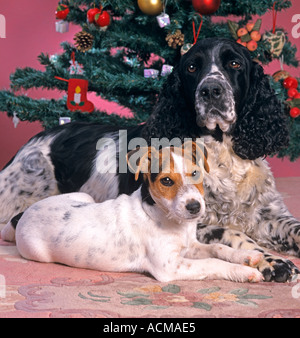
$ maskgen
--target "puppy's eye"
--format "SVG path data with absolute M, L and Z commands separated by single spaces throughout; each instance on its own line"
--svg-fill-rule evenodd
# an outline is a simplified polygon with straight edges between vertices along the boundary
M 174 181 L 168 177 L 163 177 L 165 178 L 160 179 L 161 184 L 165 186 L 169 187 L 174 185 Z
M 196 170 L 192 172 L 192 177 L 196 177 L 200 175 L 200 172 Z
M 188 70 L 190 73 L 194 73 L 196 71 L 197 67 L 193 64 L 192 64 L 188 66 Z
M 196 170 L 194 171 L 193 171 L 191 175 L 193 180 L 196 181 L 198 181 L 201 177 L 201 172 L 197 170 Z
M 230 61 L 229 64 L 230 67 L 234 69 L 238 69 L 242 66 L 241 65 L 239 62 L 235 61 Z

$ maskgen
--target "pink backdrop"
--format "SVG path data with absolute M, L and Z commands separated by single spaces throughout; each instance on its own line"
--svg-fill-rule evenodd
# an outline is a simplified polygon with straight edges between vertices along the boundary
M 0 38 L 0 89 L 9 88 L 9 75 L 18 67 L 22 67 L 29 66 L 38 69 L 43 69 L 39 64 L 36 57 L 42 52 L 52 55 L 61 51 L 60 44 L 63 40 L 72 41 L 75 33 L 80 30 L 79 26 L 70 25 L 70 29 L 68 33 L 61 34 L 55 31 L 55 17 L 54 13 L 59 0 L 24 0 L 20 1 L 14 0 L 9 1 L 1 1 L 0 8 L 0 14 L 4 15 L 6 20 L 6 38 Z M 34 123 L 21 122 L 15 130 L 10 118 L 7 117 L 5 113 L 0 113 L 0 169 L 6 163 L 27 140 L 42 129 L 38 122 Z M 294 6 L 285 12 L 279 13 L 277 19 L 277 26 L 283 26 L 289 33 L 290 40 L 297 45 L 298 51 L 298 57 L 300 60 L 300 39 L 294 39 L 291 34 L 292 27 L 296 24 L 291 22 L 293 14 L 300 14 L 300 0 L 292 0 Z M 269 159 L 273 171 L 275 176 L 300 176 L 300 160 L 290 164 L 289 160 Z M 129 114 L 126 109 L 120 109 L 116 104 L 107 102 L 92 94 L 89 94 L 89 98 L 96 106 L 106 110 L 110 113 L 117 112 L 125 114 Z M 27 92 L 29 96 L 36 98 L 56 98 L 66 94 L 55 91 L 31 90 Z M 267 29 L 270 30 L 272 26 L 272 17 L 271 13 L 267 13 L 263 18 L 262 32 Z M 273 61 L 265 70 L 271 74 L 280 69 L 279 62 Z M 300 77 L 299 69 L 291 68 L 285 68 L 294 76 Z

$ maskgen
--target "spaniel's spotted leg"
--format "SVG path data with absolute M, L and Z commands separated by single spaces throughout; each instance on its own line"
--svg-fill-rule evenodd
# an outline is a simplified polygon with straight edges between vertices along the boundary
M 269 253 L 262 248 L 244 233 L 234 230 L 217 226 L 207 226 L 202 224 L 198 224 L 197 229 L 197 239 L 202 243 L 220 243 L 231 247 L 235 249 L 256 250 L 264 254 L 264 259 L 258 264 L 258 269 L 263 275 L 265 281 L 285 282 L 291 280 L 295 274 L 299 274 L 300 270 L 291 261 L 278 256 L 273 255 Z
M 274 202 L 271 206 L 261 209 L 259 215 L 261 218 L 259 221 L 259 226 L 256 232 L 256 238 L 265 245 L 277 251 L 300 257 L 300 222 L 291 215 L 286 208 L 281 202 L 278 207 Z

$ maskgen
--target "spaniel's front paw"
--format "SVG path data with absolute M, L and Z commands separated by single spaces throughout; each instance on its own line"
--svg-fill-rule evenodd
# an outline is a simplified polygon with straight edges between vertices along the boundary
M 258 270 L 262 273 L 266 282 L 274 281 L 277 282 L 286 282 L 291 280 L 295 275 L 300 274 L 300 269 L 292 262 L 290 260 L 268 254 L 265 254 L 264 259 L 260 262 L 258 266 Z

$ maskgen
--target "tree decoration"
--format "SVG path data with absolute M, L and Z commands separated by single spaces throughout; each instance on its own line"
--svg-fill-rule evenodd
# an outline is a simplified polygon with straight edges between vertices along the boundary
M 170 18 L 168 14 L 166 13 L 166 9 L 168 0 L 165 0 L 163 7 L 163 12 L 159 15 L 156 17 L 158 24 L 161 27 L 159 28 L 163 28 L 169 25 L 170 25 Z
M 75 42 L 76 49 L 82 52 L 85 52 L 91 49 L 93 45 L 94 38 L 93 35 L 87 32 L 83 31 L 76 33 L 74 38 Z
M 59 4 L 57 8 L 55 13 L 56 17 L 56 19 L 59 19 L 59 21 L 56 21 L 55 24 L 56 32 L 63 33 L 68 32 L 69 30 L 69 23 L 66 21 L 65 20 L 67 17 L 69 13 L 69 8 L 67 5 L 63 4 Z
M 100 12 L 95 15 L 94 20 L 95 23 L 102 28 L 107 27 L 110 23 L 111 20 L 110 15 L 107 11 L 103 10 L 102 5 L 100 8 Z
M 59 120 L 59 125 L 63 125 L 71 122 L 71 118 L 69 117 L 60 117 Z
M 278 30 L 273 33 L 274 32 L 267 32 L 263 34 L 263 40 L 267 40 L 270 44 L 270 52 L 273 57 L 279 57 L 281 54 L 284 46 L 286 42 L 286 37 L 284 31 L 280 30 Z
M 197 41 L 202 27 L 203 21 L 203 17 L 201 14 L 197 13 L 196 12 L 196 16 L 198 15 L 200 18 L 200 23 L 198 27 L 197 34 L 196 32 L 195 15 L 192 22 L 193 34 L 194 39 L 193 44 L 189 43 L 187 43 L 182 46 L 180 51 L 181 55 L 183 55 L 188 52 L 191 47 L 196 44 Z
M 173 70 L 174 67 L 170 65 L 164 64 L 162 67 L 161 72 L 161 76 L 166 76 L 170 74 Z
M 236 41 L 236 42 L 242 44 L 245 48 L 246 46 L 249 51 L 254 51 L 258 48 L 257 42 L 261 40 L 261 35 L 259 31 L 261 27 L 262 21 L 261 19 L 257 19 L 255 23 L 253 22 L 248 22 L 246 26 L 244 27 L 239 27 L 238 23 L 234 22 L 230 20 L 227 21 L 229 29 L 231 33 L 231 34 Z
M 69 13 L 69 9 L 67 5 L 63 4 L 59 4 L 57 8 L 55 13 L 56 17 L 56 19 L 65 20 L 67 16 Z
M 143 13 L 152 16 L 160 14 L 163 10 L 163 5 L 161 0 L 138 0 L 138 6 Z
M 290 76 L 290 75 L 287 71 L 283 70 L 281 70 L 276 72 L 272 75 L 272 76 L 275 82 L 279 82 L 277 81 L 283 80 Z
M 20 120 L 18 117 L 16 112 L 14 112 L 13 115 L 13 117 L 12 121 L 14 125 L 14 128 L 17 128 L 18 124 L 19 124 Z
M 180 50 L 181 56 L 182 56 L 189 51 L 190 48 L 194 46 L 193 45 L 192 43 L 187 43 L 183 45 Z
M 296 106 L 295 106 L 291 108 L 290 111 L 290 116 L 293 118 L 298 118 L 296 117 L 300 116 L 300 109 Z M 294 100 L 294 104 L 297 104 L 300 108 L 300 99 L 296 99 L 298 100 Z
M 178 62 L 181 54 L 187 52 L 194 42 L 192 21 L 195 20 L 195 34 L 197 38 L 200 21 L 199 14 L 203 15 L 203 25 L 198 39 L 222 37 L 230 36 L 226 20 L 231 18 L 238 23 L 235 32 L 240 28 L 245 28 L 253 41 L 258 44 L 257 51 L 251 52 L 253 59 L 267 66 L 271 61 L 270 44 L 266 41 L 255 41 L 256 37 L 251 36 L 256 19 L 271 11 L 275 1 L 275 8 L 279 15 L 289 8 L 293 8 L 296 1 L 284 0 L 222 0 L 216 14 L 224 19 L 217 22 L 206 13 L 196 11 L 191 0 L 161 0 L 155 3 L 159 5 L 156 13 L 146 14 L 141 11 L 136 0 L 56 0 L 56 4 L 64 4 L 60 10 L 70 9 L 65 19 L 55 19 L 55 7 L 51 14 L 59 31 L 64 32 L 68 24 L 76 25 L 78 29 L 74 33 L 84 30 L 94 36 L 93 46 L 88 52 L 82 53 L 74 47 L 75 41 L 63 41 L 56 55 L 50 56 L 54 52 L 40 53 L 38 59 L 40 67 L 19 67 L 10 75 L 10 88 L 0 90 L 0 110 L 12 118 L 14 111 L 21 121 L 39 121 L 46 130 L 58 125 L 60 117 L 71 117 L 73 121 L 97 122 L 110 125 L 131 126 L 137 125 L 147 120 L 152 111 L 158 95 L 167 79 L 163 76 L 169 72 L 168 66 L 162 70 L 163 64 L 175 66 Z M 99 106 L 91 114 L 83 113 L 78 108 L 83 106 L 70 106 L 76 93 L 81 95 L 79 103 L 84 102 L 85 87 L 78 83 L 74 86 L 69 83 L 74 78 L 88 81 L 88 87 L 105 100 L 116 102 L 132 112 L 131 119 L 114 114 L 107 114 L 104 107 Z M 293 121 L 290 125 L 290 146 L 280 152 L 279 157 L 288 156 L 292 161 L 300 157 L 300 118 L 289 118 Z M 284 56 L 284 64 L 290 67 L 289 73 L 295 77 L 297 70 L 291 68 L 300 66 L 296 54 L 298 47 L 296 41 L 289 41 L 289 36 L 286 32 L 286 41 L 280 57 Z M 54 99 L 39 99 L 26 96 L 27 90 L 43 88 L 47 90 L 67 90 L 70 84 L 69 106 L 77 111 L 69 111 L 66 97 Z M 296 91 L 289 91 L 282 86 L 283 77 L 287 74 L 281 71 L 273 76 L 280 82 L 270 82 L 282 104 L 287 100 L 294 105 L 297 101 L 297 95 L 291 98 L 287 95 L 294 95 Z M 101 5 L 103 6 L 102 11 L 107 11 L 110 17 L 110 26 L 101 27 L 95 21 L 95 16 L 101 12 Z M 85 66 L 84 75 L 81 65 L 73 61 L 69 70 L 74 73 L 69 75 L 67 69 L 70 56 L 73 50 Z M 143 77 L 144 67 L 159 70 L 158 78 L 148 79 Z M 169 14 L 170 24 L 160 28 L 157 23 L 157 17 L 164 13 Z M 153 0 L 140 0 L 139 4 L 148 4 L 148 11 Z M 158 60 L 149 61 L 152 53 L 158 56 Z M 54 75 L 60 76 L 68 82 L 55 80 Z M 175 41 L 177 37 L 176 29 L 182 36 L 178 43 Z M 170 39 L 170 48 L 165 39 L 168 34 Z M 77 86 L 81 87 L 81 92 L 75 90 Z M 164 20 L 162 16 L 160 23 L 164 25 Z M 295 107 L 286 106 L 289 110 Z M 200 4 L 207 0 L 199 0 Z M 259 33 L 264 33 L 261 28 Z
M 94 23 L 95 21 L 95 15 L 101 12 L 102 11 L 98 8 L 92 8 L 88 10 L 87 13 L 87 22 L 90 23 Z
M 110 24 L 111 20 L 110 14 L 106 11 L 104 10 L 102 6 L 99 7 L 101 8 L 95 8 L 97 7 L 92 8 L 87 11 L 87 23 L 96 25 L 97 26 L 101 27 L 101 29 L 105 28 L 106 29 L 109 24 Z
M 71 59 L 71 65 L 69 69 L 70 75 L 74 75 L 74 77 L 67 79 L 55 76 L 56 79 L 63 81 L 68 82 L 67 108 L 71 111 L 75 111 L 79 110 L 83 112 L 93 112 L 94 108 L 93 103 L 87 100 L 88 80 L 81 78 L 77 78 L 78 75 L 83 75 L 84 71 L 83 70 L 83 66 L 76 61 L 75 60 L 75 54 L 76 53 L 72 52 Z
M 159 23 L 160 28 L 164 28 L 166 26 L 170 24 L 170 18 L 168 14 L 164 12 L 155 18 L 157 18 L 158 25 Z
M 65 33 L 69 31 L 69 22 L 68 22 L 64 20 L 60 20 L 55 22 L 56 32 L 63 33 Z
M 210 15 L 216 12 L 218 9 L 221 3 L 221 0 L 192 0 L 192 4 L 196 12 L 197 11 L 199 14 L 204 15 Z
M 166 40 L 168 44 L 168 46 L 174 48 L 172 49 L 177 49 L 177 47 L 182 46 L 184 43 L 184 35 L 179 29 L 174 32 L 176 33 L 170 33 L 166 36 Z
M 293 77 L 289 76 L 282 82 L 283 86 L 287 91 L 288 98 L 285 102 L 290 108 L 290 116 L 293 118 L 297 118 L 300 114 L 300 94 L 298 91 L 298 80 Z
M 149 69 L 144 69 L 144 77 L 147 78 L 157 78 L 159 74 L 159 71 L 155 69 L 147 68 Z
M 298 82 L 296 78 L 290 76 L 286 78 L 283 82 L 283 84 L 284 88 L 289 89 L 297 89 L 298 86 Z
M 275 10 L 275 8 L 276 2 L 274 2 L 272 9 L 273 23 L 273 27 L 272 32 L 267 32 L 263 34 L 263 40 L 265 40 L 269 42 L 270 46 L 270 53 L 272 57 L 276 57 L 278 58 L 281 54 L 284 46 L 286 42 L 286 38 L 285 34 L 283 30 L 276 30 L 277 10 Z

